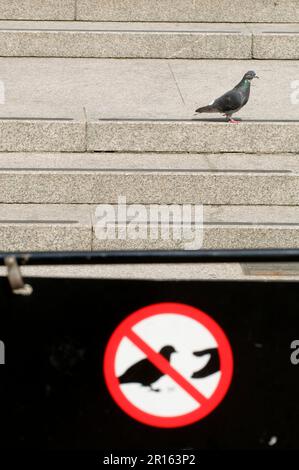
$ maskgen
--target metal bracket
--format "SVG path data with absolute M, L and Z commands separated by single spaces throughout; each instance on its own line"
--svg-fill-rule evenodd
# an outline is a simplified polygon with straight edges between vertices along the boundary
M 32 294 L 33 290 L 32 286 L 28 284 L 25 284 L 22 275 L 20 268 L 15 257 L 13 256 L 7 256 L 4 260 L 5 264 L 7 268 L 7 272 L 8 280 L 14 294 L 28 296 Z

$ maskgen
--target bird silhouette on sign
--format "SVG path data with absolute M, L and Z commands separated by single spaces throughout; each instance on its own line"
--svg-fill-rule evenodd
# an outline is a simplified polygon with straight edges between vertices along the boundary
M 248 71 L 243 77 L 242 79 L 234 88 L 215 100 L 210 104 L 206 106 L 198 108 L 195 112 L 198 113 L 221 113 L 226 117 L 229 122 L 234 123 L 239 123 L 233 119 L 232 120 L 232 115 L 240 110 L 248 102 L 250 94 L 251 81 L 255 78 L 259 78 L 254 71 Z
M 152 388 L 152 384 L 162 377 L 165 374 L 158 369 L 154 364 L 147 359 L 144 359 L 130 366 L 118 379 L 121 384 L 134 383 L 138 383 L 145 387 L 149 387 L 153 391 L 158 392 L 161 390 Z M 164 358 L 170 362 L 171 355 L 177 351 L 171 346 L 167 345 L 162 348 L 159 352 Z
M 204 378 L 217 372 L 220 370 L 220 362 L 218 350 L 217 348 L 211 348 L 201 351 L 193 352 L 193 355 L 200 357 L 210 354 L 210 357 L 206 365 L 201 369 L 193 373 L 192 378 L 201 379 L 199 378 Z

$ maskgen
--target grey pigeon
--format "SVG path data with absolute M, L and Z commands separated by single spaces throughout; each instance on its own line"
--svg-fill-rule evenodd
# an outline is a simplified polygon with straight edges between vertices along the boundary
M 224 116 L 226 116 L 228 121 L 234 123 L 238 123 L 231 116 L 235 113 L 239 111 L 248 101 L 250 95 L 250 91 L 251 81 L 255 78 L 259 78 L 254 71 L 248 71 L 241 80 L 234 88 L 215 100 L 209 105 L 197 109 L 195 113 L 223 113 Z

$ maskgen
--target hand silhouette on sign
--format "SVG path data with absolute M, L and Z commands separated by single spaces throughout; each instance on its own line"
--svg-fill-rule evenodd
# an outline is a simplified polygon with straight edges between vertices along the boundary
M 210 349 L 205 349 L 207 350 L 193 352 L 193 355 L 200 357 L 210 354 L 210 358 L 207 364 L 201 369 L 197 371 L 192 374 L 191 378 L 198 378 L 198 379 L 206 377 L 219 371 L 220 369 L 220 363 L 218 349 L 216 348 L 212 348 Z

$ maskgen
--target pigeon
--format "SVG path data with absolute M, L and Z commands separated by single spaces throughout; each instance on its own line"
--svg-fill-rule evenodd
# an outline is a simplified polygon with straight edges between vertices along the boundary
M 194 352 L 193 354 L 198 357 L 200 357 L 209 354 L 210 356 L 208 363 L 201 369 L 200 370 L 193 373 L 192 378 L 203 378 L 213 374 L 218 371 L 220 370 L 220 363 L 218 349 L 216 348 L 210 348 L 212 349 L 207 349 L 202 351 Z
M 135 383 L 139 383 L 143 386 L 149 387 L 153 391 L 160 391 L 152 388 L 152 384 L 164 375 L 154 364 L 147 359 L 144 359 L 130 366 L 118 379 L 120 384 Z M 171 355 L 177 351 L 171 346 L 167 345 L 162 348 L 159 352 L 162 356 L 170 362 Z
M 206 106 L 199 108 L 194 112 L 199 113 L 223 113 L 224 116 L 226 116 L 227 120 L 232 123 L 239 123 L 230 117 L 244 106 L 245 106 L 249 99 L 251 82 L 255 78 L 259 78 L 254 71 L 248 71 L 243 77 L 242 79 L 234 88 L 215 100 L 210 104 Z

